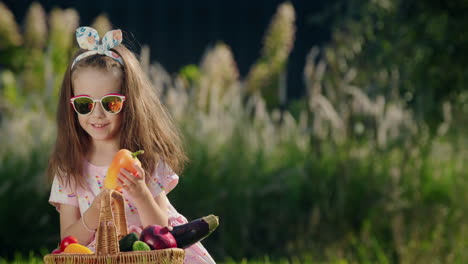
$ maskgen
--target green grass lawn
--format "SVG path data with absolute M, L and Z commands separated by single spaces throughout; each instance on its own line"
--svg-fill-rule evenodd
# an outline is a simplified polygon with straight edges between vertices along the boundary
M 43 260 L 41 256 L 34 255 L 34 253 L 33 252 L 29 252 L 31 253 L 27 256 L 24 256 L 18 253 L 17 253 L 12 261 L 7 261 L 5 258 L 1 257 L 0 258 L 0 264 L 21 264 L 25 263 L 34 264 L 42 264 L 43 262 Z M 46 254 L 45 250 L 42 254 Z

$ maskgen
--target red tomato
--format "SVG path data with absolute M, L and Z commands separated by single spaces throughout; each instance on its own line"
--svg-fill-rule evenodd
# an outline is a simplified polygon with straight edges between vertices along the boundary
M 61 242 L 60 246 L 60 250 L 64 251 L 67 246 L 74 243 L 78 243 L 78 241 L 75 237 L 71 236 L 68 236 L 64 238 Z
M 52 254 L 60 254 L 64 252 L 59 248 L 54 249 L 51 253 Z

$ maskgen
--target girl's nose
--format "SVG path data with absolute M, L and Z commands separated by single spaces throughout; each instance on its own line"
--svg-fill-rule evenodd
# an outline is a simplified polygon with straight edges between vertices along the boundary
M 93 115 L 96 117 L 104 117 L 105 115 L 104 109 L 103 108 L 101 104 L 102 103 L 96 102 L 95 106 L 94 107 L 93 112 L 90 114 Z

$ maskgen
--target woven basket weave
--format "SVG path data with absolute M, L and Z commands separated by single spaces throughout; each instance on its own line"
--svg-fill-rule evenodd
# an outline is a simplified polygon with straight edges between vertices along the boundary
M 93 254 L 51 254 L 44 256 L 44 263 L 48 264 L 126 264 L 153 263 L 166 263 L 183 264 L 184 260 L 184 250 L 179 248 L 175 248 L 147 251 L 125 252 L 120 252 L 119 247 L 119 239 L 127 235 L 127 224 L 124 207 L 124 200 L 122 194 L 116 191 L 110 190 L 104 190 L 105 193 L 101 202 L 100 215 L 99 220 L 100 224 L 96 234 L 96 252 Z M 112 206 L 111 201 L 114 201 L 114 207 Z

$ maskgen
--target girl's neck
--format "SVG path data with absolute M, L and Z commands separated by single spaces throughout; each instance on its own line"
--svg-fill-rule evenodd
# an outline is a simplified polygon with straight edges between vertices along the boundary
M 119 149 L 119 147 L 118 142 L 94 141 L 91 148 L 87 158 L 90 163 L 97 166 L 107 166 L 111 163 L 114 156 Z

